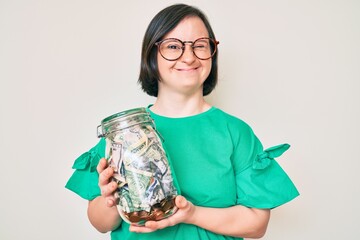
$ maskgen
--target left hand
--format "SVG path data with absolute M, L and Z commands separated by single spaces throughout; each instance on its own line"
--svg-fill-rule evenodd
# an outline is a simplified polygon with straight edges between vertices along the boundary
M 169 217 L 162 220 L 156 221 L 147 221 L 144 226 L 130 225 L 130 226 L 129 230 L 133 232 L 143 233 L 154 232 L 154 231 L 178 224 L 183 222 L 188 224 L 190 220 L 193 215 L 195 210 L 195 206 L 190 202 L 185 199 L 185 197 L 181 196 L 177 196 L 175 200 L 175 204 L 178 208 L 177 212 L 173 215 Z

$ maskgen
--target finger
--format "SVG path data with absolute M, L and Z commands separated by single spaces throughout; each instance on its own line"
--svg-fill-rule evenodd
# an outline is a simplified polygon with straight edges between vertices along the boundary
M 145 227 L 146 227 L 155 231 L 156 230 L 165 228 L 173 225 L 170 220 L 172 219 L 167 218 L 159 221 L 149 221 L 145 223 Z
M 179 209 L 183 209 L 187 207 L 189 203 L 183 196 L 179 195 L 180 196 L 177 196 L 175 200 L 175 204 Z
M 99 176 L 99 185 L 102 186 L 108 184 L 109 182 L 110 177 L 113 175 L 113 169 L 110 167 L 109 167 L 104 170 L 103 170 Z
M 110 196 L 109 197 L 108 196 L 106 200 L 106 204 L 108 207 L 112 207 L 116 205 L 115 197 L 111 196 Z
M 117 185 L 116 182 L 112 181 L 111 182 L 105 185 L 101 186 L 101 194 L 106 197 L 113 195 L 114 191 L 117 189 Z
M 100 160 L 97 166 L 97 172 L 100 174 L 107 166 L 107 162 L 105 158 L 104 158 L 100 159 Z
M 129 231 L 133 232 L 142 233 L 148 233 L 153 232 L 157 229 L 153 229 L 142 226 L 130 225 L 129 230 Z
M 158 224 L 158 222 L 152 221 L 147 221 L 145 224 L 146 227 L 150 229 L 157 230 L 155 229 L 159 229 Z

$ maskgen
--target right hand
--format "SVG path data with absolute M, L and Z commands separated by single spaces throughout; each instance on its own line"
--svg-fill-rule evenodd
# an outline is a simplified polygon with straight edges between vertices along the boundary
M 108 207 L 112 207 L 116 205 L 116 200 L 114 196 L 114 193 L 117 188 L 117 186 L 116 182 L 111 180 L 112 175 L 113 177 L 114 170 L 110 167 L 109 167 L 106 158 L 101 158 L 97 166 L 97 171 L 99 174 L 99 180 L 98 184 L 100 188 L 102 197 L 104 197 L 106 204 Z

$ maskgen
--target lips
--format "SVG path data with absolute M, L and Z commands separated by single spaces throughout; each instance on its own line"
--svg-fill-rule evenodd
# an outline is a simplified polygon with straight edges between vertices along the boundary
M 176 69 L 179 71 L 188 72 L 197 70 L 199 67 L 195 67 L 197 68 L 184 68 Z

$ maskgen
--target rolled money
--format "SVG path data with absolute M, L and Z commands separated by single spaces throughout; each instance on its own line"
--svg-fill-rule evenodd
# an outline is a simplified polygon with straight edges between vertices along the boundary
M 113 180 L 117 183 L 118 187 L 114 194 L 117 200 L 120 214 L 124 220 L 134 223 L 142 224 L 149 220 L 160 220 L 173 214 L 177 210 L 174 201 L 177 191 L 173 184 L 173 180 L 166 154 L 162 146 L 162 142 L 161 137 L 155 129 L 149 114 L 142 109 L 138 110 L 134 111 L 130 111 L 131 113 L 139 111 L 139 115 L 126 116 L 121 113 L 115 116 L 106 118 L 109 121 L 103 123 L 103 131 L 106 138 L 106 151 L 105 155 L 109 164 L 114 170 Z M 120 118 L 116 122 L 118 115 Z

